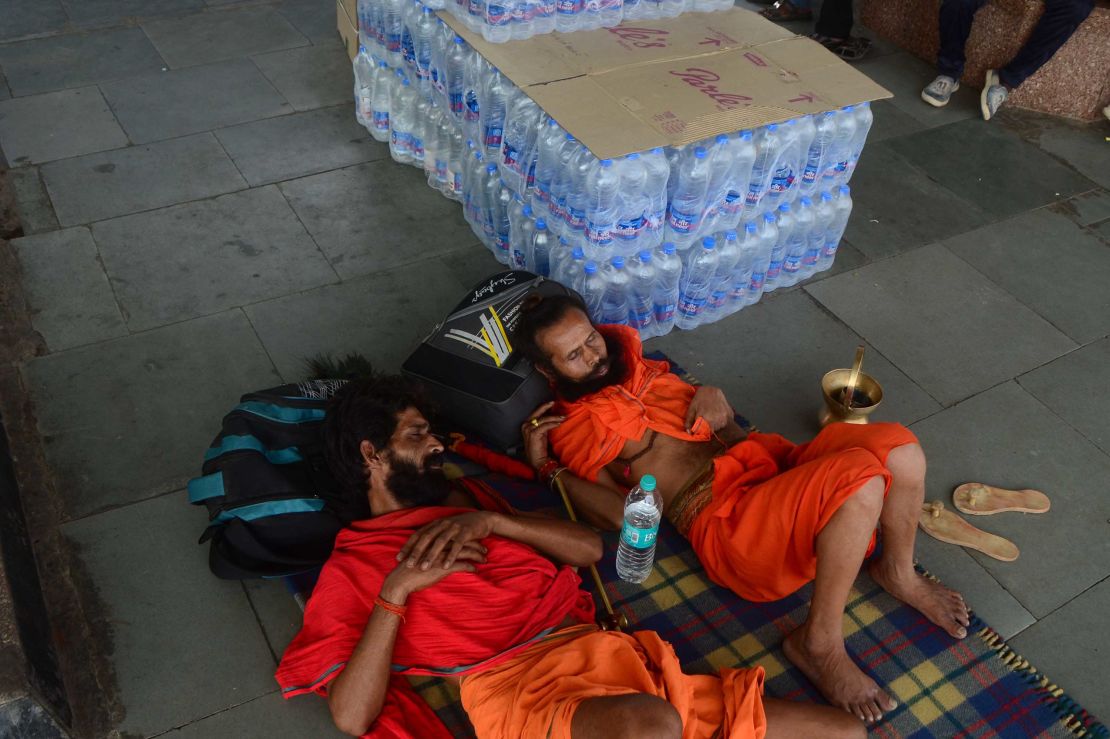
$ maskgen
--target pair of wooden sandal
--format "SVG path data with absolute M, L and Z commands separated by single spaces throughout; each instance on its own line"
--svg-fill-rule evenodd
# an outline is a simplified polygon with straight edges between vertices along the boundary
M 1019 555 L 1018 547 L 1007 539 L 981 530 L 946 509 L 942 501 L 928 501 L 923 506 L 919 518 L 919 526 L 929 535 L 941 541 L 974 549 L 1002 561 L 1015 561 Z M 1008 490 L 977 483 L 968 483 L 958 486 L 953 494 L 953 501 L 957 510 L 968 515 L 988 515 L 1010 511 L 1039 514 L 1047 512 L 1052 504 L 1044 493 L 1034 490 Z

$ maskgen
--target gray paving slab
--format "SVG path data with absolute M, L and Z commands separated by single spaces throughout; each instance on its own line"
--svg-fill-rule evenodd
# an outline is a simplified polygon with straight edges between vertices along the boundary
M 113 82 L 101 85 L 104 95 L 134 142 L 141 143 L 171 138 L 284 114 L 292 112 L 292 108 L 249 59 L 235 60 Z
M 1001 562 L 969 549 L 969 554 L 1035 617 L 1041 619 L 1110 574 L 1110 539 L 1107 535 L 1110 501 L 1105 491 L 1110 483 L 1110 458 L 1015 383 L 1006 382 L 914 425 L 914 429 L 928 453 L 927 499 L 950 503 L 953 489 L 964 482 L 977 481 L 1012 489 L 1031 488 L 1045 491 L 1053 502 L 1050 512 L 1040 515 L 1013 513 L 976 517 L 973 524 L 982 529 L 1009 539 L 1022 551 L 1016 562 Z
M 41 335 L 52 352 L 127 335 L 127 330 L 88 228 L 73 228 L 16 239 L 12 243 L 21 266 L 21 283 L 27 299 L 33 327 Z
M 60 31 L 67 25 L 68 18 L 59 0 L 0 0 L 0 16 L 5 20 L 0 26 L 0 40 L 7 40 L 44 35 Z
M 1103 189 L 1097 189 L 1076 196 L 1067 200 L 1048 206 L 1053 210 L 1067 215 L 1080 224 L 1087 226 L 1097 224 L 1110 218 L 1110 192 Z
M 27 235 L 58 229 L 58 222 L 52 204 L 43 184 L 38 166 L 27 166 L 9 170 L 6 174 L 23 231 Z
M 342 737 L 347 736 L 337 730 L 331 719 L 326 700 L 316 695 L 301 696 L 285 701 L 278 692 L 275 692 L 234 707 L 165 734 L 165 739 L 210 739 L 217 737 Z
M 1047 362 L 1073 349 L 1076 343 L 940 245 L 932 245 L 806 286 L 806 290 L 935 398 L 947 406 Z
M 344 48 L 338 44 L 308 46 L 257 55 L 252 58 L 263 73 L 299 112 L 344 103 L 352 103 L 353 75 L 352 66 Z
M 148 18 L 160 15 L 186 12 L 203 8 L 203 0 L 62 0 L 68 15 L 74 24 L 80 27 L 90 28 L 110 26 L 133 21 L 139 17 Z
M 991 218 L 976 206 L 934 181 L 890 148 L 892 141 L 866 145 L 858 167 L 850 183 L 854 207 L 844 235 L 855 248 L 873 260 L 895 255 L 925 244 L 974 229 L 989 222 Z M 922 134 L 912 134 L 897 141 Z
M 485 278 L 508 269 L 495 259 L 489 250 L 480 243 L 474 243 L 444 255 L 440 259 L 453 273 L 462 284 L 467 287 L 475 286 Z
M 1110 426 L 1106 423 L 1110 415 L 1110 393 L 1106 392 L 1110 384 L 1110 339 L 1103 339 L 1085 346 L 1019 378 L 1021 385 L 1092 442 L 1110 455 Z
M 368 358 L 378 370 L 396 372 L 406 357 L 472 286 L 463 283 L 439 260 L 431 259 L 401 268 L 378 272 L 369 276 L 249 306 L 245 309 L 263 344 L 286 382 L 305 377 L 305 359 L 320 353 L 340 354 L 358 351 Z
M 1049 615 L 1011 641 L 1010 646 L 1017 652 L 1028 659 L 1053 682 L 1059 685 L 1085 709 L 1105 723 L 1110 715 L 1110 692 L 1105 687 L 1110 684 L 1110 664 L 1107 660 L 1104 640 L 1106 616 L 1110 611 L 1110 580 L 1104 580 L 1057 611 Z
M 1097 238 L 1065 216 L 1042 208 L 944 241 L 943 245 L 1080 344 L 1110 334 L 1110 250 Z
M 242 580 L 244 589 L 256 614 L 270 649 L 274 656 L 275 667 L 288 645 L 299 630 L 303 622 L 303 613 L 282 581 L 270 579 Z
M 42 175 L 61 225 L 85 223 L 216 195 L 248 187 L 246 182 L 213 134 L 203 133 L 151 144 L 141 145 L 48 163 L 42 167 Z
M 1092 231 L 1098 235 L 1108 244 L 1110 244 L 1110 219 L 1101 223 L 1096 226 L 1092 227 Z
M 893 105 L 928 128 L 936 127 L 971 118 L 981 118 L 979 104 L 979 90 L 964 86 L 953 95 L 948 105 L 942 108 L 936 108 L 924 102 L 920 96 L 921 90 L 933 80 L 937 73 L 935 67 L 906 52 L 901 52 L 867 57 L 852 65 L 857 69 L 893 93 L 894 97 L 890 99 Z
M 73 543 L 106 609 L 112 636 L 112 663 L 126 715 L 118 729 L 127 736 L 150 736 L 274 691 L 272 658 L 239 583 L 219 580 L 208 571 L 206 550 L 195 542 L 206 523 L 205 513 L 190 506 L 183 489 L 171 494 L 67 524 L 61 530 Z
M 304 176 L 389 157 L 386 145 L 375 142 L 355 119 L 352 105 L 343 105 L 273 118 L 218 130 L 215 134 L 251 186 Z
M 277 10 L 304 35 L 316 43 L 327 41 L 338 43 L 339 36 L 336 27 L 336 13 L 335 4 L 329 0 L 285 0 L 276 6 Z
M 868 136 L 867 143 L 872 143 L 925 130 L 926 126 L 912 116 L 898 108 L 891 100 L 877 100 L 872 103 L 873 117 L 873 124 Z
M 20 96 L 83 86 L 139 74 L 162 71 L 164 62 L 140 28 L 117 28 L 95 32 L 67 34 L 0 46 L 0 61 L 13 93 Z
M 842 273 L 856 269 L 870 262 L 868 257 L 842 238 L 835 255 L 833 264 L 828 270 L 818 273 L 808 280 L 797 284 L 791 289 L 796 289 Z
M 1103 187 L 1110 188 L 1110 167 L 1106 165 L 1110 147 L 1106 140 L 1106 123 L 1102 120 L 1087 125 L 1059 117 L 1022 111 L 1008 111 L 1004 110 L 1001 122 L 1056 158 L 1077 170 Z
M 175 69 L 243 57 L 253 54 L 305 45 L 310 42 L 284 18 L 268 6 L 248 6 L 230 9 L 219 9 L 172 18 L 150 20 L 142 22 L 142 28 L 170 66 Z
M 212 313 L 337 281 L 336 275 L 275 187 L 266 187 L 96 223 L 92 231 L 131 331 L 140 330 Z
M 1010 638 L 1029 627 L 1037 620 L 963 548 L 933 539 L 918 529 L 915 555 L 919 564 L 949 587 L 961 593 L 969 607 L 982 619 L 1004 638 Z
M 2 69 L 0 67 L 0 100 L 5 100 L 11 98 L 11 93 Z
M 54 473 L 64 517 L 75 518 L 184 487 L 188 479 L 198 473 L 203 453 L 219 428 L 219 420 L 246 390 L 277 385 L 277 374 L 242 312 L 232 311 L 156 330 L 33 359 L 24 369 L 47 459 Z M 200 534 L 191 523 L 192 542 Z
M 1026 142 L 1016 134 L 982 120 L 970 120 L 891 141 L 890 146 L 934 180 L 966 200 L 999 217 L 1005 217 L 1092 189 L 1095 183 Z M 938 218 L 948 217 L 948 213 L 937 213 Z
M 678 331 L 647 342 L 647 350 L 659 349 L 703 383 L 722 387 L 734 408 L 763 430 L 780 433 L 797 442 L 807 441 L 819 431 L 818 413 L 822 405 L 820 379 L 828 370 L 851 366 L 856 346 L 862 343 L 860 337 L 825 312 L 802 290 L 779 295 L 775 293 L 731 316 L 691 332 Z M 873 416 L 877 420 L 909 423 L 940 410 L 940 405 L 870 346 L 864 368 L 884 386 L 884 400 Z
M 0 148 L 9 164 L 14 167 L 30 163 L 37 163 L 127 146 L 128 139 L 97 87 L 86 87 L 0 101 Z
M 345 279 L 443 254 L 477 241 L 463 218 L 459 204 L 445 198 L 428 186 L 422 171 L 386 159 L 308 177 L 280 185 L 296 212 L 341 276 Z

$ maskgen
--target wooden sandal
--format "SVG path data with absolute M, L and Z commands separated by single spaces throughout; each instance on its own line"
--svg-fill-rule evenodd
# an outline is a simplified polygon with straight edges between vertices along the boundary
M 982 531 L 950 511 L 946 510 L 943 503 L 938 500 L 924 503 L 919 516 L 919 524 L 922 530 L 931 536 L 941 541 L 977 550 L 993 558 L 1008 562 L 1016 560 L 1019 555 L 1019 549 L 1014 543 L 1004 538 Z
M 1051 506 L 1050 500 L 1043 492 L 1029 489 L 1011 490 L 990 486 L 980 483 L 967 483 L 957 487 L 953 493 L 953 501 L 957 510 L 970 515 L 990 515 L 995 513 L 1011 511 L 1037 514 L 1047 512 Z
M 851 62 L 858 61 L 866 55 L 872 46 L 872 42 L 868 38 L 858 37 L 836 38 L 813 33 L 810 37 L 844 60 Z
M 772 6 L 760 11 L 760 15 L 777 23 L 812 20 L 812 9 L 796 7 L 790 0 L 776 0 Z

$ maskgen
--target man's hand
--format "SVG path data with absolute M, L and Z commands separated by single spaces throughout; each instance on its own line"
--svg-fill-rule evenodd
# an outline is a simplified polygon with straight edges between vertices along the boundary
M 708 424 L 713 432 L 717 432 L 724 428 L 733 420 L 734 412 L 721 389 L 708 386 L 702 386 L 697 388 L 689 406 L 685 421 L 687 433 L 691 432 L 697 418 L 701 416 Z
M 565 416 L 551 415 L 546 415 L 547 411 L 555 404 L 551 401 L 542 405 L 535 410 L 521 427 L 524 444 L 524 449 L 526 460 L 533 468 L 538 470 L 549 457 L 548 435 L 550 431 L 558 426 L 565 420 Z
M 457 557 L 448 565 L 441 556 L 439 560 L 431 560 L 428 567 L 415 567 L 408 564 L 407 560 L 402 560 L 384 580 L 380 593 L 382 598 L 392 603 L 403 605 L 409 595 L 434 585 L 449 575 L 460 572 L 475 572 L 476 564 L 485 563 L 485 549 L 472 543 L 463 547 Z
M 439 569 L 449 569 L 459 558 L 485 562 L 486 549 L 477 542 L 492 535 L 496 514 L 488 511 L 475 511 L 444 518 L 428 523 L 415 532 L 401 549 L 397 556 L 403 567 L 430 570 L 435 563 Z M 475 560 L 476 555 L 482 559 Z

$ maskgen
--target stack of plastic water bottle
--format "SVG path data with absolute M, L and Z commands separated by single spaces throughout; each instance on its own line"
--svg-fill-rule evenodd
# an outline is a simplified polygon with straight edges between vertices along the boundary
M 713 322 L 758 301 L 763 294 L 798 282 L 831 267 L 851 210 L 850 181 L 873 119 L 868 103 L 726 134 L 681 147 L 658 148 L 611 159 L 598 159 L 421 3 L 404 0 L 398 12 L 402 27 L 360 24 L 363 46 L 355 60 L 356 116 L 376 140 L 388 141 L 392 158 L 424 169 L 431 187 L 462 203 L 467 223 L 501 263 L 548 276 L 579 291 L 597 322 L 632 325 L 646 338 Z M 358 13 L 377 5 L 378 0 L 361 0 Z
M 568 32 L 616 26 L 624 20 L 668 18 L 690 11 L 708 12 L 733 8 L 734 0 L 428 0 L 423 4 L 434 10 L 445 9 L 462 22 L 470 31 L 481 34 L 487 42 L 500 43 L 555 31 Z M 395 53 L 403 53 L 403 17 L 411 0 L 373 0 L 359 4 L 359 28 L 367 30 Z

